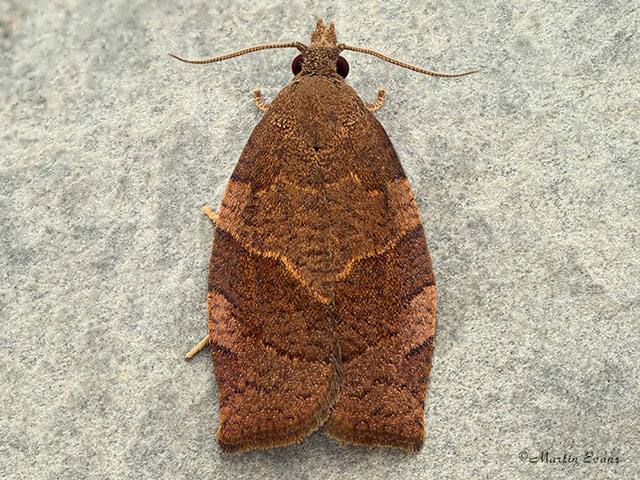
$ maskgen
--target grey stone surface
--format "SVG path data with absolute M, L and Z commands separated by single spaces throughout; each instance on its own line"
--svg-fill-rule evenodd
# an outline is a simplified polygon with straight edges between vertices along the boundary
M 280 2 L 122 1 L 0 1 L 0 287 L 2 386 L 0 393 L 0 478 L 433 479 L 636 478 L 640 471 L 639 200 L 640 51 L 637 47 L 640 15 L 634 2 L 398 2 Z M 235 162 L 261 113 L 252 102 L 251 89 L 261 87 L 267 101 L 290 80 L 291 49 L 267 51 L 204 67 L 180 64 L 167 56 L 168 51 L 199 59 L 262 43 L 308 39 L 318 15 L 335 21 L 340 41 L 377 50 L 424 67 L 453 72 L 481 67 L 481 74 L 454 80 L 436 79 L 395 67 L 369 56 L 345 53 L 351 64 L 350 84 L 369 102 L 382 85 L 389 91 L 386 103 L 377 114 L 398 151 L 417 198 L 437 276 L 439 309 L 435 356 L 427 401 L 425 450 L 416 455 L 388 450 L 341 446 L 317 432 L 294 447 L 222 457 L 214 437 L 218 419 L 217 390 L 208 354 L 185 363 L 182 355 L 206 332 L 206 279 L 213 229 L 200 209 L 204 203 L 217 207 Z M 534 463 L 518 458 L 524 450 L 533 458 L 546 450 L 551 457 L 573 455 L 579 464 Z M 584 464 L 585 450 L 619 457 L 618 464 Z

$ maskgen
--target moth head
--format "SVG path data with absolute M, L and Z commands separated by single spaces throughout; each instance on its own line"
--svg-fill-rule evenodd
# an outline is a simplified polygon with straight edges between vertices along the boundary
M 326 75 L 335 76 L 336 74 L 343 78 L 346 77 L 349 71 L 349 64 L 343 57 L 339 55 L 341 49 L 338 45 L 334 24 L 332 21 L 327 28 L 323 23 L 322 17 L 317 22 L 315 30 L 311 33 L 311 41 L 310 45 L 302 50 L 302 53 L 295 57 L 292 63 L 291 68 L 294 75 Z
M 349 72 L 349 64 L 345 58 L 332 52 L 318 51 L 312 51 L 305 54 L 300 54 L 294 58 L 291 67 L 293 74 L 297 75 L 302 72 L 305 74 L 327 74 L 332 75 L 337 74 L 345 79 Z
M 302 72 L 309 74 L 319 74 L 324 73 L 332 75 L 336 73 L 345 79 L 349 72 L 349 65 L 346 59 L 339 55 L 332 54 L 332 52 L 321 52 L 311 52 L 306 55 L 302 54 L 295 57 L 291 66 L 292 72 L 296 75 Z
M 321 17 L 317 22 L 315 30 L 311 33 L 311 41 L 309 46 L 296 42 L 269 44 L 252 47 L 229 54 L 204 60 L 186 60 L 173 54 L 169 55 L 183 62 L 197 64 L 204 64 L 217 62 L 260 50 L 276 48 L 296 48 L 301 53 L 294 58 L 291 67 L 294 75 L 327 75 L 345 78 L 349 71 L 349 64 L 339 53 L 346 50 L 372 55 L 388 62 L 417 72 L 439 77 L 458 77 L 478 72 L 477 70 L 458 74 L 447 74 L 439 73 L 413 66 L 368 49 L 338 43 L 333 22 L 326 27 Z

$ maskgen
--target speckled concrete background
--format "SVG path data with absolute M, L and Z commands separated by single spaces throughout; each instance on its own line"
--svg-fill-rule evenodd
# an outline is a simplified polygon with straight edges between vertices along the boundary
M 57 1 L 0 1 L 0 283 L 2 387 L 0 394 L 0 477 L 5 478 L 427 479 L 636 478 L 640 470 L 639 205 L 639 13 L 632 2 L 437 2 L 319 2 L 181 2 L 180 6 L 158 1 L 120 0 L 87 2 Z M 185 363 L 182 356 L 206 331 L 205 296 L 212 227 L 200 209 L 205 202 L 216 209 L 239 153 L 262 113 L 254 106 L 250 90 L 260 87 L 268 101 L 290 80 L 291 50 L 264 51 L 207 67 L 184 65 L 166 56 L 169 51 L 196 59 L 266 42 L 307 41 L 318 15 L 336 21 L 339 39 L 429 68 L 453 72 L 481 67 L 481 74 L 454 80 L 435 79 L 392 66 L 369 56 L 345 53 L 351 64 L 350 84 L 369 102 L 381 85 L 388 90 L 387 102 L 377 115 L 396 147 L 418 200 L 437 276 L 439 300 L 437 342 L 427 403 L 425 448 L 417 456 L 389 450 L 344 447 L 317 432 L 295 447 L 222 457 L 214 438 L 218 420 L 217 390 L 208 354 Z M 585 451 L 617 458 L 616 464 L 584 464 Z

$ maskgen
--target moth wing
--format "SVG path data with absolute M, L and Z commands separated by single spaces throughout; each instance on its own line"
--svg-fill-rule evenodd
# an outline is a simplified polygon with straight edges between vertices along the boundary
M 315 293 L 299 278 L 287 259 L 289 223 L 282 225 L 272 215 L 280 215 L 292 222 L 305 211 L 289 197 L 286 190 L 271 190 L 279 157 L 272 150 L 286 144 L 271 123 L 268 113 L 255 128 L 227 187 L 218 219 L 210 265 L 208 307 L 210 345 L 219 392 L 220 420 L 217 436 L 222 451 L 235 452 L 286 445 L 297 442 L 320 426 L 325 421 L 338 394 L 343 377 L 332 310 L 325 299 Z M 323 245 L 314 245 L 311 234 L 309 247 L 323 251 Z
M 424 441 L 424 404 L 434 342 L 435 318 L 435 283 L 425 238 L 416 203 L 395 151 L 382 127 L 369 113 L 367 135 L 357 139 L 359 147 L 350 150 L 358 156 L 351 163 L 359 180 L 356 190 L 350 193 L 344 188 L 333 192 L 332 204 L 343 210 L 330 213 L 341 221 L 344 231 L 354 230 L 356 223 L 369 224 L 360 234 L 365 236 L 358 241 L 352 240 L 349 245 L 368 245 L 367 250 L 350 252 L 351 260 L 335 285 L 335 303 L 337 327 L 345 378 L 340 394 L 323 429 L 326 434 L 345 443 L 397 447 L 412 451 L 420 450 Z

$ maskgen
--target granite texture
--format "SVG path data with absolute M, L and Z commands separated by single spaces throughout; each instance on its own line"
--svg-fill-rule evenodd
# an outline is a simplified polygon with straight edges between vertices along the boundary
M 639 221 L 640 13 L 633 2 L 454 1 L 438 3 L 388 2 L 231 2 L 115 0 L 100 2 L 0 0 L 0 330 L 1 351 L 0 478 L 407 479 L 637 478 L 640 467 L 640 283 Z M 348 80 L 366 101 L 374 101 L 379 86 L 388 89 L 386 104 L 376 113 L 396 147 L 418 201 L 436 273 L 439 306 L 435 355 L 427 399 L 425 448 L 417 456 L 392 450 L 342 446 L 318 432 L 295 446 L 234 456 L 221 456 L 214 436 L 218 420 L 217 389 L 209 356 L 203 353 L 186 363 L 182 356 L 206 331 L 206 280 L 213 230 L 200 208 L 206 203 L 216 209 L 243 146 L 262 114 L 253 103 L 251 90 L 260 87 L 267 101 L 291 79 L 292 50 L 263 51 L 210 66 L 182 65 L 166 55 L 170 52 L 197 59 L 263 43 L 298 40 L 306 43 L 318 16 L 335 21 L 340 42 L 374 49 L 421 66 L 451 73 L 481 67 L 478 75 L 451 80 L 426 77 L 358 53 L 344 53 L 352 66 Z M 616 464 L 583 464 L 585 450 L 619 458 Z M 578 463 L 550 462 L 565 455 Z

